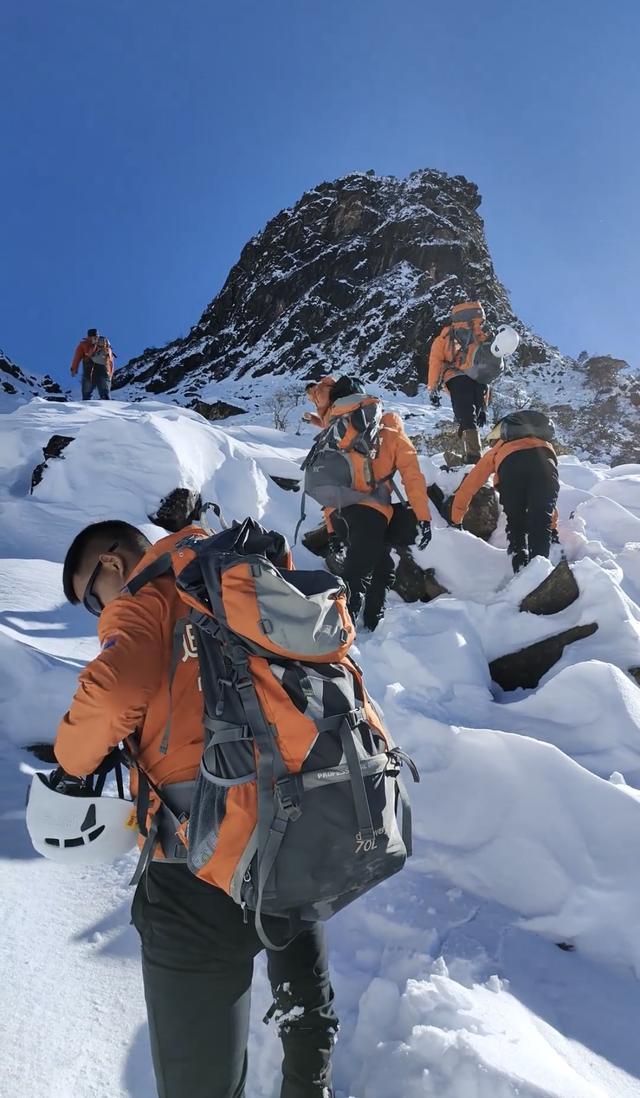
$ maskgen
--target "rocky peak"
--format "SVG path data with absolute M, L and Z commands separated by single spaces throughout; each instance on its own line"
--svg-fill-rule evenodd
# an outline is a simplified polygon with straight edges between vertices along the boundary
M 0 410 L 9 411 L 18 404 L 26 402 L 37 396 L 53 399 L 66 400 L 65 394 L 59 385 L 49 375 L 39 378 L 27 374 L 0 350 Z
M 192 396 L 207 383 L 225 378 L 283 374 L 313 377 L 330 370 L 356 369 L 369 378 L 414 391 L 423 372 L 426 347 L 455 299 L 482 297 L 491 319 L 513 319 L 505 290 L 496 278 L 486 244 L 477 187 L 463 178 L 425 169 L 402 180 L 359 172 L 312 189 L 291 209 L 280 212 L 245 247 L 222 288 L 187 337 L 159 350 L 149 350 L 119 373 L 118 385 L 133 383 L 151 393 L 188 391 Z
M 361 172 L 315 186 L 292 207 L 279 213 L 245 247 L 222 288 L 187 336 L 159 349 L 150 349 L 117 372 L 114 387 L 131 400 L 158 393 L 182 403 L 218 400 L 217 383 L 231 381 L 224 393 L 240 399 L 257 391 L 256 381 L 266 375 L 302 381 L 330 372 L 355 372 L 387 389 L 414 395 L 424 378 L 428 346 L 456 301 L 478 298 L 484 302 L 490 326 L 504 321 L 514 324 L 521 334 L 521 346 L 510 362 L 510 373 L 495 388 L 494 416 L 532 402 L 557 414 L 565 442 L 585 455 L 623 461 L 639 460 L 640 380 L 624 363 L 608 356 L 568 358 L 540 338 L 514 315 L 505 289 L 496 277 L 478 210 L 481 200 L 477 187 L 463 177 L 422 169 L 403 179 Z

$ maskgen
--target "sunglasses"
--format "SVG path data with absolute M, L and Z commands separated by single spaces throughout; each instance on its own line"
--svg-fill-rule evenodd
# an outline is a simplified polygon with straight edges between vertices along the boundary
M 83 606 L 94 616 L 99 617 L 104 609 L 102 602 L 94 591 L 93 588 L 102 566 L 102 561 L 99 559 L 89 578 L 83 595 L 82 602 Z M 119 543 L 117 542 L 108 548 L 107 553 L 113 553 L 118 547 Z

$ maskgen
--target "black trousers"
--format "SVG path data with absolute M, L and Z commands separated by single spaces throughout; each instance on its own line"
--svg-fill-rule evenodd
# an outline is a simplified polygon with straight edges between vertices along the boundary
M 478 416 L 480 412 L 485 410 L 485 401 L 487 390 L 487 386 L 472 379 L 462 376 L 455 376 L 445 383 L 450 395 L 454 417 L 462 431 L 479 427 Z
M 513 569 L 517 571 L 537 555 L 549 558 L 553 517 L 559 490 L 557 464 L 545 446 L 512 452 L 499 465 L 499 495 L 507 520 L 508 550 L 512 557 Z
M 136 890 L 131 917 L 141 937 L 143 974 L 152 1056 L 159 1098 L 245 1098 L 250 1001 L 254 957 L 263 949 L 250 914 L 245 924 L 241 908 L 222 891 L 196 879 L 185 865 L 152 863 Z M 298 935 L 282 952 L 268 951 L 268 970 L 276 1008 L 273 1022 L 278 1025 L 284 1051 L 281 1098 L 328 1098 L 332 1095 L 330 1057 L 338 1026 L 329 974 L 323 929 L 317 923 Z M 282 938 L 282 922 L 271 919 L 264 923 Z
M 341 537 L 347 546 L 344 568 L 342 574 L 349 588 L 349 599 L 348 606 L 351 616 L 355 620 L 364 603 L 363 622 L 367 628 L 374 628 L 383 616 L 387 593 L 393 582 L 395 571 L 389 547 L 384 543 L 388 520 L 383 513 L 367 505 L 353 504 L 331 515 L 335 533 Z
M 110 400 L 111 380 L 107 367 L 102 365 L 89 362 L 83 365 L 83 369 L 81 385 L 83 401 L 91 399 L 93 392 L 97 388 L 100 399 L 105 400 Z

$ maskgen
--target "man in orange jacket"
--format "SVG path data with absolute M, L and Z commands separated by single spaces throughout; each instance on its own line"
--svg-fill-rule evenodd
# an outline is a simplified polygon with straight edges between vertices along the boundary
M 81 363 L 83 371 L 81 380 L 82 400 L 86 401 L 90 399 L 96 387 L 101 400 L 110 400 L 111 384 L 114 366 L 114 357 L 112 349 L 107 338 L 100 335 L 95 327 L 87 330 L 87 336 L 81 340 L 75 350 L 71 365 L 71 374 L 75 377 Z
M 394 580 L 394 565 L 389 548 L 385 541 L 386 530 L 393 513 L 390 487 L 387 503 L 373 497 L 344 507 L 325 510 L 325 518 L 334 550 L 339 551 L 342 546 L 346 547 L 342 575 L 349 587 L 349 610 L 354 622 L 362 609 L 364 627 L 373 631 L 383 617 L 387 593 Z M 370 463 L 374 483 L 389 485 L 391 477 L 398 471 L 411 507 L 418 521 L 417 547 L 421 549 L 427 546 L 431 538 L 430 515 L 426 481 L 420 468 L 415 448 L 405 433 L 400 416 L 390 412 L 382 414 L 377 452 Z M 357 378 L 342 376 L 331 387 L 323 420 L 324 426 L 340 411 L 339 403 L 355 394 L 363 395 Z M 359 484 L 356 479 L 353 487 L 367 492 L 367 483 Z
M 441 386 L 445 385 L 450 395 L 454 417 L 458 424 L 462 438 L 467 461 L 475 463 L 481 456 L 481 443 L 478 428 L 486 424 L 486 405 L 489 391 L 487 385 L 464 375 L 471 363 L 474 347 L 488 340 L 489 336 L 484 330 L 485 312 L 479 301 L 453 307 L 451 324 L 445 325 L 433 341 L 429 355 L 428 370 L 428 388 L 431 403 L 439 407 Z
M 134 599 L 122 590 L 131 578 L 195 529 L 187 529 L 151 545 L 139 529 L 119 520 L 90 525 L 75 538 L 64 561 L 63 584 L 67 599 L 97 615 L 101 653 L 81 673 L 72 705 L 58 728 L 55 756 L 65 772 L 80 777 L 93 772 L 119 742 L 126 741 L 136 759 L 177 816 L 189 808 L 191 788 L 203 751 L 203 709 L 196 647 L 187 627 L 169 696 L 169 675 L 176 622 L 188 611 L 167 574 L 143 586 Z M 172 827 L 160 816 L 159 836 L 164 856 L 152 862 L 136 889 L 131 916 L 141 938 L 143 974 L 152 1054 L 159 1098 L 244 1098 L 251 985 L 254 958 L 263 948 L 252 920 L 226 893 L 192 876 Z M 337 1028 L 323 929 L 313 924 L 281 951 L 268 951 L 268 968 L 284 1052 L 281 1098 L 331 1098 L 330 1056 Z M 171 716 L 171 738 L 163 754 L 162 739 Z M 152 793 L 149 811 L 162 811 Z
M 461 483 L 451 501 L 451 523 L 457 526 L 461 523 L 473 497 L 491 475 L 507 519 L 508 548 L 514 572 L 518 571 L 537 555 L 549 557 L 552 533 L 556 520 L 556 505 L 559 489 L 556 451 L 550 442 L 531 436 L 503 442 L 500 437 L 500 424 L 496 424 L 487 439 L 491 447 Z

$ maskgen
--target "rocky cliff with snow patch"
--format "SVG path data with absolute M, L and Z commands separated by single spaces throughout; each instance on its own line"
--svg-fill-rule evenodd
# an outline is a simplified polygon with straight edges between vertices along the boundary
M 51 399 L 65 399 L 65 395 L 59 384 L 52 379 L 49 375 L 39 378 L 27 374 L 0 350 L 0 411 L 6 411 L 13 410 L 17 404 L 24 403 L 37 396 L 45 397 Z
M 262 377 L 309 379 L 327 372 L 353 371 L 387 389 L 414 396 L 425 374 L 425 361 L 430 342 L 456 300 L 479 297 L 485 304 L 490 325 L 507 320 L 519 329 L 523 342 L 496 397 L 496 411 L 531 400 L 551 407 L 558 416 L 566 442 L 586 454 L 622 461 L 637 460 L 640 423 L 640 382 L 624 363 L 605 357 L 576 362 L 549 346 L 513 314 L 507 292 L 495 274 L 478 209 L 481 200 L 477 187 L 463 177 L 423 169 L 402 180 L 362 172 L 319 185 L 274 218 L 245 247 L 222 289 L 187 336 L 159 349 L 150 349 L 118 372 L 115 384 L 127 396 L 163 395 L 183 403 L 216 398 L 219 382 L 232 383 L 238 396 L 252 399 Z

